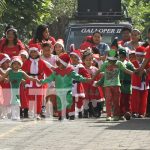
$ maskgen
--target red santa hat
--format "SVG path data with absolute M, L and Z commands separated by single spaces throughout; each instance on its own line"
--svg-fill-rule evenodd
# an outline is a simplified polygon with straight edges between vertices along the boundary
M 78 57 L 79 61 L 82 62 L 81 59 L 81 54 L 79 50 L 75 50 L 71 52 L 70 55 L 76 55 L 74 56 Z
M 19 54 L 21 57 L 21 55 L 25 55 L 27 59 L 29 56 L 29 55 L 27 51 L 25 50 L 21 50 Z
M 10 57 L 6 54 L 1 53 L 0 56 L 0 65 L 4 63 L 5 61 L 10 60 Z
M 19 62 L 22 67 L 23 63 L 20 56 L 14 56 L 13 58 L 12 56 L 11 65 L 15 62 Z
M 54 46 L 54 48 L 56 44 L 58 44 L 62 46 L 64 50 L 64 43 L 63 39 L 58 39 L 55 44 Z
M 140 46 L 136 48 L 136 50 L 135 54 L 138 55 L 146 55 L 146 51 L 145 47 L 141 46 Z
M 66 53 L 64 54 L 63 54 L 58 57 L 58 61 L 60 61 L 60 63 L 67 67 L 70 62 L 70 58 L 68 54 Z
M 30 44 L 29 47 L 29 55 L 31 51 L 37 51 L 40 56 L 41 54 L 41 48 L 39 44 Z

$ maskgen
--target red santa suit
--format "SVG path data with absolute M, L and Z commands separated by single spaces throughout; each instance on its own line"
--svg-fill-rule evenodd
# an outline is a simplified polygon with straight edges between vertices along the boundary
M 147 100 L 149 85 L 148 75 L 147 74 L 143 74 L 142 77 L 140 77 L 135 74 L 133 74 L 132 79 L 132 86 L 133 92 L 132 90 L 131 103 L 132 113 L 138 114 L 144 116 L 146 112 Z M 141 55 L 145 55 L 145 48 L 138 47 L 136 50 L 136 54 Z M 140 67 L 142 63 L 140 63 L 136 60 L 132 62 L 135 68 L 140 68 Z M 150 66 L 150 64 L 148 64 L 146 68 L 149 68 Z
M 25 48 L 23 44 L 20 40 L 17 40 L 17 44 L 12 47 L 8 47 L 6 44 L 6 38 L 3 38 L 3 39 L 0 44 L 0 52 L 3 53 L 8 54 L 11 59 L 13 56 L 18 56 L 21 50 L 25 49 Z
M 94 87 L 93 84 L 94 81 L 93 82 L 85 84 L 84 82 L 83 86 L 84 84 L 85 94 L 85 101 L 84 108 L 85 110 L 89 109 L 89 105 L 88 107 L 89 102 L 92 102 L 93 107 L 96 108 L 98 102 L 104 101 L 104 97 L 103 92 L 101 87 Z M 91 66 L 90 68 L 86 68 L 87 71 L 91 78 L 94 76 L 98 69 L 99 68 L 94 67 L 96 66 Z M 96 81 L 101 80 L 99 79 L 103 76 L 99 75 L 93 79 Z
M 10 82 L 1 81 L 0 84 L 2 88 L 3 98 L 4 96 L 3 106 L 9 106 L 10 104 L 11 93 L 10 90 Z M 10 57 L 6 54 L 0 54 L 0 65 L 2 65 L 5 61 L 10 60 Z M 5 73 L 11 68 L 8 68 L 5 70 L 1 68 L 0 69 L 3 73 Z
M 75 81 L 74 79 L 73 82 L 72 94 L 73 98 L 73 103 L 69 113 L 69 116 L 75 115 L 75 104 L 78 111 L 79 112 L 77 113 L 82 112 L 83 102 L 85 98 L 85 94 L 84 90 L 83 83 Z M 78 57 L 79 61 L 79 64 L 75 65 L 72 65 L 73 68 L 75 72 L 83 76 L 83 77 L 90 78 L 90 76 L 84 66 L 80 63 L 81 61 L 81 55 L 79 50 L 74 50 L 74 51 L 70 53 L 70 55 L 74 55 Z
M 10 113 L 10 105 L 11 93 L 10 86 L 11 88 L 10 82 L 1 81 L 0 84 L 0 100 L 1 112 L 2 112 L 0 116 L 3 118 L 7 117 L 7 114 Z M 6 54 L 2 54 L 1 52 L 0 57 L 0 65 L 2 65 L 5 61 L 10 60 L 9 56 Z M 6 73 L 10 68 L 8 68 L 5 70 L 1 68 L 0 67 L 0 72 Z
M 39 79 L 39 80 L 44 79 L 44 75 L 49 76 L 52 72 L 50 68 L 46 65 L 45 61 L 43 61 L 43 60 L 39 58 L 35 59 L 29 58 L 23 65 L 22 69 L 29 75 Z M 28 95 L 27 94 L 28 99 L 27 108 L 29 105 L 29 100 L 36 100 L 37 106 L 37 114 L 40 114 L 41 112 L 43 97 L 44 94 L 45 96 L 46 90 L 45 90 L 48 86 L 47 84 L 43 85 L 40 85 L 36 82 L 30 81 L 26 81 L 26 85 L 24 86 L 26 86 Z M 29 54 L 31 50 L 35 51 L 39 51 L 40 50 L 39 46 L 36 45 L 38 44 L 32 44 L 29 49 Z

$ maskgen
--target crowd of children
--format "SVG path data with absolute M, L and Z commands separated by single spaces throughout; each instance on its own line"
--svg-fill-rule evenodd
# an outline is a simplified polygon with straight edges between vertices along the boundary
M 149 102 L 148 97 L 149 93 L 150 69 L 150 65 L 148 61 L 142 70 L 141 67 L 146 57 L 146 53 L 150 52 L 150 29 L 148 32 L 148 40 L 144 43 L 140 41 L 135 43 L 136 39 L 135 36 L 139 36 L 140 32 L 139 30 L 135 29 L 131 31 L 127 28 L 122 29 L 122 33 L 130 34 L 121 41 L 117 42 L 117 46 L 112 44 L 110 47 L 106 44 L 101 42 L 102 36 L 97 30 L 92 36 L 88 36 L 79 49 L 65 50 L 64 42 L 62 38 L 57 40 L 49 35 L 48 26 L 44 25 L 40 25 L 37 30 L 34 38 L 30 40 L 28 46 L 24 46 L 22 42 L 17 37 L 17 30 L 10 26 L 6 31 L 6 36 L 0 40 L 0 111 L 0 119 L 7 119 L 18 120 L 26 118 L 35 118 L 39 120 L 42 118 L 53 116 L 58 118 L 58 120 L 62 120 L 66 118 L 73 121 L 76 117 L 81 118 L 88 118 L 90 117 L 99 118 L 104 111 L 103 108 L 106 104 L 106 121 L 130 120 L 130 118 L 142 118 L 150 114 Z

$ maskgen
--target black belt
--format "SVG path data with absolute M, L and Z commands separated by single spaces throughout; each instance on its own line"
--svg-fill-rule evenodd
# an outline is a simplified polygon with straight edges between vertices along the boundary
M 75 84 L 76 83 L 80 83 L 80 81 L 73 80 L 72 83 Z

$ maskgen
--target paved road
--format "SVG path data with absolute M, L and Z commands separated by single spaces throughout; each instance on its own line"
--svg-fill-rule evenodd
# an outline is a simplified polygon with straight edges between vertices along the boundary
M 74 121 L 65 121 L 61 122 L 54 119 L 48 119 L 40 121 L 30 121 L 20 122 L 4 121 L 0 121 L 0 150 L 97 150 L 106 149 L 110 150 L 123 149 L 140 149 L 138 150 L 146 149 L 150 150 L 150 119 L 136 119 L 128 121 L 110 122 L 106 122 L 104 117 L 100 119 L 84 119 L 80 120 L 78 119 Z

